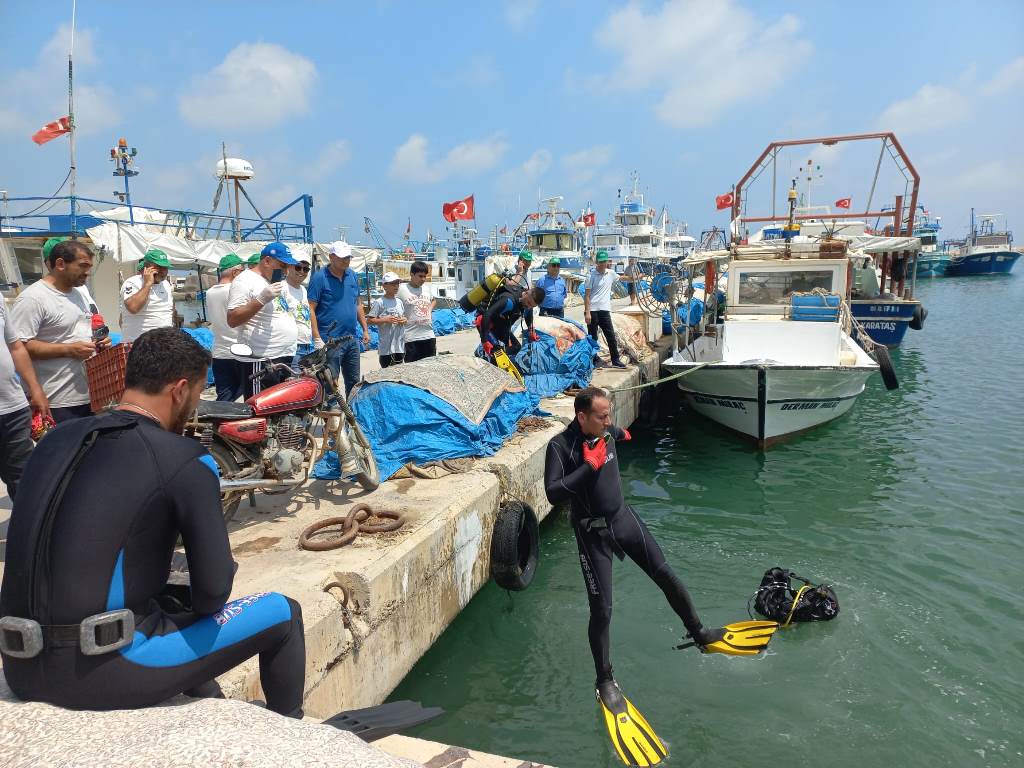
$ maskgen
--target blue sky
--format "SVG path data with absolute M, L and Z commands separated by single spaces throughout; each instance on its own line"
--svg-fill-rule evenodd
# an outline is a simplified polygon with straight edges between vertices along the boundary
M 605 3 L 564 0 L 478 3 L 322 2 L 119 3 L 79 0 L 75 59 L 79 192 L 111 200 L 109 148 L 122 135 L 141 151 L 132 196 L 145 205 L 210 209 L 220 145 L 253 163 L 257 176 L 247 187 L 265 214 L 304 191 L 313 194 L 316 239 L 333 240 L 339 226 L 348 226 L 351 241 L 365 240 L 361 217 L 370 215 L 394 244 L 411 218 L 415 236 L 443 233 L 440 204 L 475 193 L 480 228 L 520 221 L 541 196 L 562 195 L 572 211 L 591 203 L 602 221 L 636 169 L 648 202 L 695 230 L 728 223 L 714 208 L 714 195 L 728 191 L 770 140 L 894 129 L 923 177 L 922 199 L 951 237 L 963 234 L 971 208 L 1005 214 L 1024 242 L 1022 119 L 1024 115 L 1024 2 L 742 2 L 738 0 Z M 67 139 L 37 147 L 28 138 L 42 124 L 66 113 L 66 61 L 71 1 L 39 3 L 4 0 L 0 5 L 0 188 L 15 196 L 51 194 L 67 173 Z M 866 197 L 878 148 L 803 151 L 780 164 L 780 178 L 808 159 L 824 168 L 811 193 L 815 202 L 853 195 L 855 210 Z M 903 187 L 888 170 L 875 196 L 888 202 Z

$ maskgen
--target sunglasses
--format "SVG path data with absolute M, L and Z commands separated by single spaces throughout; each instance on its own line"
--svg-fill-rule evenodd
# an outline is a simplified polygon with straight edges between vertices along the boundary
M 298 272 L 309 272 L 311 268 L 310 266 L 306 265 L 299 264 L 294 267 Z

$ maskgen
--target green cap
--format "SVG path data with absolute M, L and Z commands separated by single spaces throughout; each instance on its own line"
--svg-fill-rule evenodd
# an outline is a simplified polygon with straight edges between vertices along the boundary
M 44 261 L 48 261 L 51 252 L 56 245 L 70 239 L 67 237 L 51 237 L 45 241 L 42 247 L 42 254 Z
M 242 264 L 241 258 L 236 253 L 229 253 L 220 260 L 218 267 L 221 271 L 233 268 Z
M 150 263 L 156 266 L 171 269 L 171 265 L 166 255 L 162 250 L 156 249 L 151 249 L 145 253 L 143 257 L 139 262 L 140 270 L 146 262 Z
M 518 258 L 529 263 L 531 263 L 533 259 L 533 253 L 527 249 L 523 249 L 518 253 Z
M 547 265 L 551 265 L 560 266 L 560 261 L 559 257 L 555 256 L 557 257 L 553 257 L 548 260 Z
M 262 257 L 260 253 L 253 253 L 248 259 L 246 263 L 250 266 L 255 265 L 259 263 Z
M 605 262 L 609 260 L 609 256 L 606 250 L 599 250 L 596 255 L 596 262 Z

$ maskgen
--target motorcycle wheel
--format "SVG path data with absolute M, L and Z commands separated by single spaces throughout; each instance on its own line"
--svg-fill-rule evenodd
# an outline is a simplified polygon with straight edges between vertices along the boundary
M 240 471 L 240 467 L 229 449 L 218 442 L 214 442 L 210 445 L 209 452 L 217 464 L 221 477 L 232 477 Z M 221 494 L 223 516 L 226 524 L 232 520 L 237 511 L 244 493 L 236 491 L 236 492 Z
M 350 441 L 356 458 L 363 470 L 356 474 L 356 480 L 361 487 L 368 491 L 372 491 L 379 487 L 380 481 L 380 473 L 371 447 L 355 418 L 349 420 L 350 433 L 355 438 Z

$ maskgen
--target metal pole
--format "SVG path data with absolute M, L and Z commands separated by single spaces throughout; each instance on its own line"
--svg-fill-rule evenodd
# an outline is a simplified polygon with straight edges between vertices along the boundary
M 69 134 L 70 169 L 70 225 L 72 237 L 77 236 L 77 216 L 76 183 L 77 172 L 75 150 L 75 127 L 73 93 L 73 57 L 76 5 L 76 0 L 72 0 L 72 15 L 70 44 L 68 58 L 68 68 Z
M 874 175 L 865 210 L 870 211 L 874 192 L 880 170 L 880 166 L 887 146 L 888 138 L 883 137 L 879 156 L 877 161 Z

